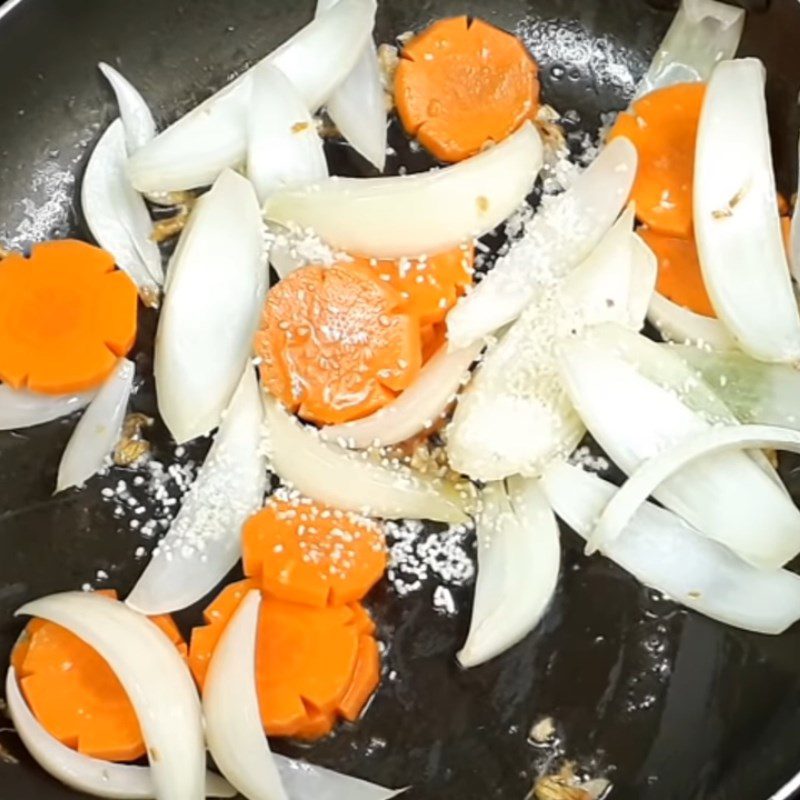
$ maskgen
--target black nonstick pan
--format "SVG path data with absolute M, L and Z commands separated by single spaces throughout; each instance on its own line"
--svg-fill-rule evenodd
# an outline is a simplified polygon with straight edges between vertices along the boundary
M 800 629 L 774 638 L 739 632 L 683 611 L 647 590 L 606 560 L 582 558 L 577 537 L 565 533 L 563 569 L 556 598 L 542 625 L 519 646 L 485 666 L 465 673 L 453 658 L 468 628 L 471 586 L 452 589 L 456 614 L 443 613 L 431 600 L 439 580 L 404 598 L 385 585 L 372 595 L 390 672 L 363 721 L 310 748 L 277 743 L 278 750 L 391 786 L 412 785 L 408 800 L 524 800 L 536 776 L 569 760 L 613 782 L 613 800 L 769 800 L 800 770 Z M 117 113 L 112 96 L 95 68 L 100 59 L 118 65 L 149 100 L 161 123 L 168 123 L 303 25 L 313 13 L 310 0 L 13 0 L 0 7 L 0 241 L 21 248 L 43 238 L 72 234 L 87 238 L 76 204 L 82 167 L 92 143 Z M 86 489 L 52 497 L 58 458 L 76 420 L 68 419 L 20 432 L 0 433 L 0 658 L 4 664 L 22 625 L 11 613 L 28 598 L 89 584 L 129 591 L 155 542 L 134 533 L 101 492 L 134 476 L 120 469 L 91 481 Z M 572 132 L 597 131 L 601 113 L 624 107 L 671 19 L 677 2 L 660 0 L 381 0 L 377 34 L 379 42 L 443 16 L 469 13 L 521 34 L 540 63 L 545 100 L 569 115 Z M 785 194 L 793 194 L 800 90 L 800 3 L 794 0 L 752 0 L 741 53 L 760 57 L 769 69 L 768 96 L 779 183 Z M 53 781 L 34 765 L 12 731 L 1 722 L 0 800 L 64 800 L 78 796 Z M 155 316 L 143 311 L 136 353 L 138 373 L 145 377 L 133 401 L 137 411 L 156 411 L 150 372 Z M 396 132 L 390 168 L 425 169 L 431 164 Z M 365 164 L 348 148 L 331 142 L 328 154 L 339 174 L 368 174 Z M 532 724 L 549 715 L 557 727 L 557 742 L 539 746 L 527 738 Z M 783 475 L 800 499 L 800 466 L 786 459 Z M 156 456 L 169 462 L 174 450 L 162 429 L 156 428 Z M 187 629 L 199 616 L 190 609 L 179 620 Z M 190 455 L 201 456 L 205 445 L 198 443 Z

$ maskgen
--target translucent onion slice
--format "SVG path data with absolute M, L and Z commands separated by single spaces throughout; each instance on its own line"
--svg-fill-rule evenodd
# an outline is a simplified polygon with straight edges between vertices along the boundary
M 261 506 L 266 488 L 267 475 L 265 458 L 260 451 L 263 410 L 257 378 L 249 365 L 221 422 L 213 444 L 176 518 L 126 601 L 130 607 L 149 616 L 173 612 L 187 607 L 208 594 L 234 566 L 241 556 L 240 533 L 244 521 Z
M 556 356 L 558 341 L 604 319 L 628 323 L 633 265 L 633 209 L 629 208 L 606 234 L 591 255 L 558 284 L 543 290 L 495 346 L 490 348 L 459 401 L 447 432 L 448 455 L 453 468 L 479 481 L 499 480 L 514 474 L 536 476 L 550 459 L 557 455 L 568 456 L 585 432 L 560 381 Z
M 374 42 L 370 40 L 347 78 L 333 91 L 326 104 L 328 114 L 340 132 L 353 148 L 368 160 L 381 172 L 385 168 L 387 137 L 387 112 L 376 48 Z M 317 14 L 323 13 L 333 7 L 338 0 L 317 0 Z
M 601 548 L 617 538 L 631 520 L 638 509 L 663 482 L 700 458 L 721 453 L 750 449 L 780 449 L 800 453 L 800 433 L 775 426 L 751 425 L 737 425 L 732 427 L 710 429 L 657 454 L 643 464 L 635 471 L 611 500 L 598 519 L 591 538 Z M 750 539 L 760 536 L 760 532 L 752 532 L 748 539 L 737 546 L 730 540 L 727 546 L 746 557 L 751 549 Z
M 778 211 L 764 91 L 765 69 L 757 58 L 722 62 L 714 71 L 705 97 L 698 134 L 694 191 L 694 224 L 704 281 L 717 315 L 744 351 L 761 360 L 775 362 L 800 362 L 800 317 L 792 286 Z
M 160 134 L 153 141 L 133 155 L 128 166 L 131 181 L 138 190 L 150 192 L 182 190 L 211 184 L 224 168 L 242 165 L 246 158 L 247 138 L 246 117 L 251 88 L 252 68 L 198 106 Z M 332 9 L 319 16 L 259 63 L 267 61 L 284 73 L 301 95 L 309 111 L 315 112 L 352 70 L 369 39 L 373 28 L 376 6 L 375 0 L 341 0 Z
M 156 134 L 156 124 L 147 103 L 135 87 L 120 73 L 108 64 L 101 62 L 97 66 L 111 86 L 115 94 L 120 114 L 124 128 L 127 153 L 131 155 L 154 138 Z
M 603 553 L 642 583 L 665 594 L 677 602 L 712 619 L 746 630 L 768 634 L 779 634 L 800 619 L 800 578 L 787 570 L 764 570 L 753 567 L 725 547 L 699 534 L 676 515 L 650 503 L 644 503 L 619 538 L 607 544 Z M 601 511 L 617 491 L 615 486 L 576 467 L 561 463 L 552 465 L 545 474 L 543 483 L 548 498 L 559 517 L 582 537 L 587 537 Z
M 63 396 L 55 396 L 36 393 L 24 389 L 16 390 L 5 384 L 0 384 L 0 430 L 8 430 L 21 429 L 45 423 L 68 415 L 86 407 L 96 395 L 95 391 Z
M 487 233 L 506 219 L 523 201 L 532 188 L 542 164 L 543 153 L 541 137 L 532 123 L 526 123 L 521 129 L 501 143 L 459 164 L 414 175 L 373 178 L 334 178 L 299 189 L 279 192 L 267 200 L 264 209 L 266 218 L 284 224 L 294 223 L 302 228 L 311 228 L 332 247 L 351 253 L 366 253 L 377 258 L 394 258 L 436 253 Z
M 637 172 L 637 152 L 629 140 L 622 137 L 609 142 L 592 165 L 578 177 L 567 191 L 541 208 L 527 226 L 522 238 L 513 244 L 507 254 L 499 259 L 490 273 L 450 311 L 447 319 L 448 337 L 453 347 L 464 347 L 493 332 L 517 318 L 536 295 L 588 257 L 625 208 Z
M 266 276 L 261 220 L 256 196 L 250 182 L 229 169 L 221 175 L 210 192 L 202 196 L 195 206 L 170 263 L 166 292 L 155 344 L 155 376 L 160 413 L 178 444 L 206 434 L 216 427 L 240 380 L 249 357 L 263 299 Z
M 89 229 L 99 245 L 112 254 L 117 265 L 127 273 L 141 290 L 157 298 L 164 275 L 159 248 L 151 238 L 153 224 L 144 200 L 131 185 L 125 171 L 127 156 L 124 125 L 121 119 L 116 119 L 99 139 L 88 161 L 81 186 L 81 205 Z
M 723 325 L 719 320 L 696 313 L 673 302 L 658 292 L 653 292 L 648 310 L 648 319 L 665 340 L 681 344 L 689 343 L 701 347 L 707 346 L 715 350 L 730 350 L 736 348 L 736 343 Z
M 402 794 L 407 789 L 391 790 L 375 784 L 301 761 L 298 761 L 274 754 L 273 758 L 276 764 L 283 783 L 287 790 L 290 800 L 388 800 Z
M 735 351 L 719 353 L 691 346 L 678 346 L 673 348 L 676 353 L 702 376 L 732 411 L 740 422 L 773 425 L 800 430 L 800 408 L 797 403 L 800 396 L 800 372 L 794 368 L 784 364 L 768 364 L 754 360 L 742 353 Z
M 463 667 L 468 668 L 484 663 L 502 653 L 520 641 L 535 628 L 546 611 L 556 587 L 560 565 L 560 548 L 558 527 L 552 511 L 538 481 L 516 477 L 508 481 L 508 491 L 499 483 L 488 484 L 481 493 L 482 504 L 476 527 L 478 543 L 478 574 L 469 633 L 463 648 L 456 656 Z
M 708 80 L 716 64 L 723 60 L 734 58 L 742 36 L 745 20 L 745 11 L 727 3 L 710 0 L 682 0 L 680 7 L 646 74 L 637 89 L 637 97 L 656 89 L 687 82 L 704 82 Z
M 248 116 L 247 173 L 255 188 L 260 204 L 278 188 L 295 187 L 328 177 L 328 169 L 322 142 L 315 123 L 298 92 L 282 72 L 268 62 L 254 68 L 251 81 L 251 98 Z
M 66 746 L 46 731 L 30 710 L 20 690 L 14 668 L 10 667 L 6 677 L 6 699 L 8 710 L 16 731 L 31 756 L 52 777 L 74 790 L 88 795 L 116 800 L 150 800 L 155 797 L 155 791 L 149 767 L 114 763 L 89 757 Z M 218 775 L 208 772 L 206 776 L 206 796 L 229 798 L 236 796 L 236 790 Z
M 268 443 L 272 468 L 281 479 L 309 497 L 337 508 L 389 519 L 403 518 L 424 519 L 459 524 L 469 521 L 464 506 L 464 499 L 457 489 L 446 481 L 421 474 L 401 465 L 385 464 L 370 460 L 365 453 L 356 455 L 322 440 L 317 431 L 301 425 L 272 397 L 265 397 Z
M 260 715 L 255 673 L 256 645 L 260 604 L 260 591 L 256 590 L 248 593 L 225 628 L 211 660 L 203 693 L 203 707 L 208 748 L 219 769 L 241 793 L 250 800 L 288 800 L 266 738 Z
M 478 343 L 464 349 L 448 352 L 446 346 L 436 353 L 425 365 L 414 383 L 399 395 L 397 399 L 384 408 L 365 418 L 354 422 L 322 428 L 321 435 L 322 439 L 353 449 L 387 446 L 404 442 L 432 426 L 455 400 L 458 392 L 469 378 L 469 367 L 481 353 L 482 343 Z
M 46 619 L 68 629 L 98 652 L 114 672 L 125 690 L 135 710 L 147 748 L 155 797 L 159 800 L 199 800 L 205 793 L 205 756 L 201 710 L 191 673 L 171 642 L 155 624 L 118 601 L 94 593 L 67 592 L 44 597 L 26 604 L 15 613 Z
M 645 461 L 678 442 L 708 431 L 713 425 L 691 407 L 695 396 L 703 394 L 704 384 L 696 378 L 674 383 L 668 390 L 645 377 L 643 372 L 669 360 L 670 353 L 649 342 L 648 355 L 652 354 L 653 364 L 634 365 L 609 343 L 634 337 L 622 331 L 614 337 L 615 328 L 605 325 L 606 341 L 599 337 L 570 342 L 562 347 L 561 372 L 566 388 L 581 418 L 600 445 L 623 471 L 630 475 Z M 800 551 L 800 513 L 779 486 L 745 453 L 721 453 L 699 459 L 660 485 L 654 496 L 669 509 L 679 514 L 702 533 L 734 549 L 758 566 L 779 567 Z
M 120 436 L 132 388 L 135 371 L 134 363 L 126 359 L 120 359 L 115 369 L 99 390 L 79 421 L 64 451 L 59 466 L 56 493 L 74 486 L 81 486 L 90 478 L 103 469 Z
M 654 296 L 658 273 L 658 263 L 657 258 L 653 252 L 645 243 L 640 236 L 633 234 L 631 242 L 631 266 L 630 289 L 628 303 L 628 326 L 635 331 L 640 331 L 644 325 Z

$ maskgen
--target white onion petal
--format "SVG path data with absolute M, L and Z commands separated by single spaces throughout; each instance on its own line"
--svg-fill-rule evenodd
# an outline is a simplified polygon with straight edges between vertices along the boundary
M 611 326 L 600 326 L 598 335 L 562 346 L 561 371 L 565 386 L 581 418 L 600 445 L 623 471 L 630 475 L 644 462 L 677 442 L 707 431 L 713 425 L 704 414 L 692 409 L 693 400 L 709 389 L 682 364 L 678 357 L 654 343 Z M 745 453 L 722 453 L 701 458 L 660 485 L 654 496 L 704 534 L 736 550 L 759 566 L 779 567 L 800 551 L 800 514 L 781 488 Z M 667 389 L 645 376 L 647 371 L 665 362 L 679 381 Z M 650 362 L 630 363 L 614 342 L 637 341 Z M 681 376 L 682 368 L 687 369 L 688 379 Z M 724 421 L 732 424 L 728 410 Z
M 679 443 L 655 455 L 634 471 L 619 491 L 615 494 L 598 519 L 591 538 L 598 548 L 602 548 L 617 537 L 626 527 L 638 509 L 661 484 L 687 466 L 705 457 L 734 450 L 739 451 L 747 449 L 779 449 L 800 453 L 800 433 L 775 426 L 751 425 L 737 425 L 732 427 L 714 428 Z M 749 554 L 750 539 L 760 536 L 760 532 L 753 532 L 750 537 L 739 545 L 729 540 L 726 544 L 746 558 Z
M 624 532 L 604 548 L 603 553 L 644 584 L 667 595 L 678 603 L 718 621 L 747 630 L 768 634 L 780 634 L 800 618 L 800 578 L 787 570 L 762 570 L 747 563 L 727 548 L 699 534 L 675 514 L 648 502 L 641 506 Z M 576 467 L 561 463 L 553 465 L 546 472 L 543 481 L 548 498 L 557 514 L 583 538 L 587 538 L 597 517 L 616 491 L 615 486 Z
M 249 358 L 265 290 L 266 274 L 260 214 L 254 190 L 246 178 L 227 170 L 218 179 L 211 191 L 201 197 L 195 206 L 170 263 L 169 276 L 155 344 L 155 373 L 159 410 L 174 439 L 180 443 L 208 433 L 219 424 L 221 413 L 230 401 Z
M 353 148 L 373 164 L 379 171 L 383 171 L 386 159 L 387 129 L 387 113 L 376 48 L 374 42 L 370 40 L 347 78 L 333 91 L 326 104 L 328 114 L 340 132 Z M 323 13 L 333 7 L 338 0 L 317 0 L 317 14 Z
M 800 316 L 792 287 L 778 210 L 764 91 L 765 69 L 757 58 L 723 62 L 714 70 L 705 96 L 698 133 L 694 189 L 694 224 L 704 281 L 716 313 L 743 350 L 762 361 L 800 362 Z
M 14 389 L 7 384 L 0 384 L 0 430 L 9 430 L 26 428 L 41 424 L 66 416 L 87 406 L 96 395 L 96 391 L 57 396 L 42 394 L 23 389 Z
M 483 345 L 479 343 L 462 350 L 448 352 L 446 346 L 439 350 L 424 366 L 415 381 L 393 401 L 382 409 L 363 419 L 339 425 L 326 427 L 321 430 L 322 439 L 353 449 L 364 449 L 374 446 L 387 446 L 404 442 L 433 425 L 446 411 L 469 376 L 469 367 L 480 354 Z
M 255 674 L 256 648 L 260 602 L 260 591 L 255 590 L 248 593 L 225 628 L 212 656 L 203 691 L 203 707 L 209 751 L 220 770 L 241 793 L 250 800 L 288 800 L 271 753 L 260 716 Z
M 290 800 L 389 800 L 403 793 L 407 789 L 393 790 L 302 761 L 297 761 L 274 753 L 273 757 Z
M 267 478 L 265 457 L 260 453 L 263 410 L 257 378 L 249 365 L 224 415 L 213 444 L 177 516 L 125 602 L 134 609 L 148 615 L 169 613 L 187 607 L 209 593 L 237 563 L 241 554 L 240 533 L 244 521 L 262 505 Z
M 280 188 L 295 187 L 328 177 L 328 169 L 322 142 L 315 123 L 298 92 L 282 72 L 268 62 L 255 67 L 252 73 L 250 106 L 248 116 L 247 174 L 255 188 L 260 204 L 273 192 Z
M 407 518 L 432 520 L 458 524 L 468 522 L 461 494 L 447 481 L 432 478 L 398 465 L 387 466 L 369 459 L 366 454 L 355 454 L 322 440 L 318 432 L 301 425 L 282 408 L 277 400 L 265 396 L 268 444 L 271 467 L 281 479 L 309 497 L 337 508 L 389 519 Z
M 150 800 L 155 797 L 155 791 L 149 767 L 115 763 L 93 758 L 67 747 L 49 733 L 36 718 L 29 708 L 20 690 L 14 668 L 10 666 L 6 679 L 6 699 L 8 710 L 16 731 L 31 756 L 50 775 L 65 785 L 79 792 L 112 800 Z M 206 772 L 206 795 L 210 797 L 232 798 L 237 794 L 236 790 L 217 774 Z
M 680 83 L 704 82 L 708 80 L 716 64 L 723 60 L 733 58 L 738 48 L 745 22 L 745 11 L 727 3 L 710 0 L 682 0 L 680 7 L 646 74 L 637 89 L 637 96 L 641 96 L 651 91 Z
M 701 346 L 708 346 L 716 350 L 728 350 L 736 348 L 736 343 L 721 322 L 715 318 L 704 316 L 675 303 L 656 291 L 652 295 L 648 311 L 648 319 L 659 332 L 665 340 L 681 344 L 689 343 Z
M 114 370 L 99 390 L 79 421 L 64 451 L 59 466 L 56 489 L 57 493 L 73 486 L 80 486 L 103 468 L 108 457 L 119 439 L 126 412 L 135 372 L 135 365 L 127 359 L 120 359 Z
M 448 337 L 453 347 L 463 347 L 497 330 L 517 317 L 537 293 L 588 257 L 617 219 L 627 203 L 637 170 L 637 151 L 628 139 L 621 137 L 610 142 L 591 165 L 577 178 L 568 190 L 538 210 L 519 241 L 513 244 L 507 254 L 498 259 L 494 267 L 482 281 L 451 310 L 447 317 Z
M 298 189 L 282 191 L 267 200 L 263 210 L 268 219 L 285 224 L 294 223 L 303 228 L 311 228 L 331 246 L 352 253 L 365 253 L 376 258 L 395 258 L 436 253 L 487 233 L 506 219 L 523 201 L 529 192 L 542 165 L 543 151 L 541 137 L 533 125 L 527 122 L 521 129 L 499 144 L 455 165 L 414 175 L 372 178 L 334 178 Z
M 151 775 L 157 800 L 199 800 L 204 797 L 205 761 L 201 708 L 191 673 L 172 643 L 154 623 L 119 602 L 95 593 L 67 592 L 37 599 L 22 606 L 15 614 L 44 618 L 66 628 L 92 647 L 108 664 L 124 688 L 135 710 L 148 751 Z
M 500 483 L 489 484 L 483 489 L 481 511 L 476 524 L 478 543 L 478 572 L 469 635 L 457 657 L 463 667 L 468 668 L 484 663 L 515 645 L 534 629 L 546 611 L 556 587 L 560 565 L 560 548 L 558 527 L 553 513 L 537 480 L 514 477 L 508 483 L 508 493 Z
M 138 190 L 150 192 L 182 190 L 211 184 L 224 168 L 244 164 L 247 145 L 246 117 L 251 88 L 252 68 L 202 103 L 167 129 L 131 157 L 128 167 L 132 182 Z M 376 8 L 375 0 L 341 0 L 332 9 L 319 16 L 259 63 L 267 61 L 284 73 L 301 95 L 309 111 L 315 112 L 352 70 L 371 34 Z
M 127 156 L 124 125 L 121 119 L 116 119 L 99 139 L 86 166 L 81 187 L 81 205 L 88 227 L 100 246 L 112 254 L 117 265 L 127 273 L 141 290 L 146 290 L 156 296 L 164 277 L 159 248 L 151 238 L 153 225 L 144 200 L 131 185 L 125 171 Z
M 115 94 L 120 114 L 124 127 L 127 153 L 130 155 L 152 140 L 156 134 L 156 125 L 151 112 L 146 102 L 136 88 L 120 73 L 108 64 L 101 62 L 98 67 L 111 86 Z

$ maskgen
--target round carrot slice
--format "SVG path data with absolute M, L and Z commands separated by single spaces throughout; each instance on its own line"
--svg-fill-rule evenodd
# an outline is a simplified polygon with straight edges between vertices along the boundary
M 475 154 L 491 142 L 499 142 L 515 131 L 525 120 L 535 116 L 539 102 L 538 66 L 519 39 L 480 20 L 463 16 L 437 21 L 404 47 L 395 78 L 395 96 L 398 112 L 406 130 L 442 161 L 455 162 Z
M 697 248 L 693 238 L 677 238 L 642 228 L 637 232 L 658 257 L 658 269 L 657 290 L 670 300 L 699 314 L 710 317 L 716 316 L 704 284 Z
M 628 111 L 620 115 L 610 134 L 610 139 L 621 136 L 629 138 L 636 147 L 639 155 L 638 171 L 632 194 L 638 217 L 650 227 L 658 232 L 685 238 L 691 235 L 693 227 L 693 188 L 695 149 L 699 120 L 706 88 L 703 83 L 675 85 L 649 93 L 634 103 Z
M 382 530 L 368 519 L 327 507 L 305 498 L 282 500 L 272 497 L 264 509 L 249 519 L 243 527 L 243 556 L 245 573 L 252 578 L 259 580 L 262 588 L 268 595 L 282 600 L 314 606 L 343 605 L 361 600 L 385 572 L 387 560 L 386 547 Z
M 418 321 L 410 315 L 399 311 L 403 299 L 397 292 L 366 269 L 312 266 L 297 270 L 279 283 L 269 293 L 254 346 L 261 359 L 261 377 L 266 387 L 290 409 L 305 419 L 322 424 L 339 424 L 370 414 L 387 404 L 413 381 L 421 367 L 421 347 Z
M 18 673 L 22 690 L 33 713 L 48 732 L 64 744 L 89 756 L 110 761 L 133 761 L 145 755 L 145 745 L 134 709 L 116 675 L 97 652 L 69 631 L 53 623 L 41 620 L 31 620 L 12 655 L 12 661 Z M 183 655 L 187 646 L 170 616 L 152 617 Z
M 111 372 L 117 360 L 132 348 L 136 334 L 137 289 L 128 276 L 115 268 L 113 258 L 103 250 L 80 241 L 64 240 L 38 244 L 33 248 L 30 259 L 15 253 L 0 261 L 0 379 L 15 388 L 25 387 L 42 393 L 61 394 L 88 389 L 99 385 Z

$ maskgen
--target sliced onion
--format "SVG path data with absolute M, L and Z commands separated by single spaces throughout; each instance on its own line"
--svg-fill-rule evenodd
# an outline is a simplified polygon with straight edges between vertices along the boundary
M 482 504 L 476 527 L 478 542 L 478 574 L 469 633 L 465 644 L 457 657 L 463 667 L 468 668 L 484 663 L 515 645 L 536 627 L 547 609 L 556 587 L 560 565 L 560 549 L 558 525 L 538 481 L 516 477 L 508 481 L 508 492 L 500 483 L 488 484 L 481 493 Z
M 592 165 L 576 179 L 568 190 L 542 207 L 528 224 L 521 239 L 514 243 L 507 254 L 499 259 L 489 274 L 451 310 L 447 318 L 448 337 L 453 347 L 464 347 L 512 322 L 542 289 L 562 277 L 588 257 L 611 227 L 626 205 L 637 172 L 637 151 L 628 139 L 621 137 L 609 142 Z
M 248 121 L 247 174 L 255 188 L 260 203 L 264 202 L 269 195 L 280 188 L 295 187 L 328 177 L 328 169 L 322 142 L 315 123 L 298 92 L 282 72 L 268 62 L 253 69 L 251 84 L 251 97 Z
M 155 797 L 155 791 L 149 767 L 120 764 L 93 758 L 71 749 L 47 732 L 29 708 L 20 690 L 14 668 L 10 666 L 6 679 L 6 699 L 8 710 L 16 731 L 31 756 L 52 777 L 74 790 L 89 795 L 117 800 L 150 800 Z M 236 796 L 236 790 L 218 775 L 208 772 L 206 776 L 206 796 L 229 798 Z
M 479 481 L 499 480 L 515 474 L 536 476 L 552 457 L 569 455 L 585 432 L 560 381 L 556 356 L 558 342 L 591 324 L 606 320 L 629 321 L 629 307 L 632 284 L 634 211 L 630 207 L 606 234 L 591 255 L 558 284 L 543 290 L 496 345 L 488 350 L 468 387 L 460 398 L 447 433 L 448 457 L 453 468 Z
M 241 556 L 240 533 L 244 521 L 262 505 L 267 479 L 265 457 L 260 453 L 263 412 L 257 378 L 249 365 L 221 422 L 213 444 L 177 516 L 126 601 L 134 609 L 149 616 L 167 613 L 186 608 L 209 593 L 235 565 Z
M 45 423 L 68 415 L 86 407 L 97 393 L 92 391 L 70 395 L 56 396 L 42 394 L 23 389 L 14 389 L 7 384 L 0 384 L 0 430 L 9 430 L 26 428 Z
M 542 165 L 543 152 L 541 138 L 532 123 L 526 123 L 520 130 L 499 144 L 455 165 L 415 175 L 373 178 L 334 178 L 298 189 L 279 192 L 267 200 L 264 210 L 268 219 L 285 224 L 294 223 L 303 228 L 311 228 L 331 246 L 352 253 L 364 253 L 376 258 L 394 258 L 436 253 L 487 233 L 502 222 L 522 203 L 529 192 Z
M 715 350 L 732 350 L 737 345 L 722 323 L 716 319 L 698 314 L 673 302 L 658 292 L 653 292 L 648 311 L 648 318 L 665 340 L 680 344 L 689 343 L 702 347 L 707 346 Z
M 134 363 L 121 358 L 114 370 L 99 390 L 79 421 L 64 451 L 59 466 L 56 493 L 74 486 L 81 486 L 90 478 L 103 469 L 120 436 L 132 387 L 135 370 Z
M 446 346 L 439 350 L 425 365 L 412 385 L 400 394 L 397 399 L 382 409 L 363 419 L 353 422 L 323 428 L 320 435 L 323 439 L 353 449 L 363 449 L 397 444 L 406 441 L 430 427 L 440 418 L 454 401 L 459 390 L 469 376 L 469 368 L 479 355 L 483 345 L 479 343 L 462 350 L 448 352 Z
M 260 604 L 260 590 L 249 591 L 240 604 L 229 624 L 225 628 L 212 657 L 203 691 L 203 707 L 209 751 L 220 770 L 241 793 L 250 800 L 288 800 L 266 738 L 260 714 L 255 675 L 256 645 Z
M 184 116 L 131 157 L 128 171 L 134 186 L 141 191 L 169 191 L 189 189 L 211 184 L 224 168 L 240 166 L 245 161 L 247 144 L 247 109 L 251 90 L 252 68 Z M 376 10 L 375 0 L 340 0 L 335 7 L 319 16 L 259 63 L 267 61 L 284 73 L 301 95 L 309 111 L 315 112 L 352 70 L 371 34 Z
M 657 454 L 640 466 L 623 485 L 600 515 L 590 540 L 598 547 L 602 547 L 617 538 L 633 517 L 638 509 L 663 482 L 699 459 L 716 454 L 747 449 L 779 449 L 800 453 L 800 433 L 775 426 L 738 425 L 731 427 L 710 429 Z M 725 544 L 748 560 L 758 560 L 758 551 L 752 553 L 752 539 L 760 537 L 761 531 L 750 531 L 748 536 L 738 543 L 730 539 Z
M 406 791 L 406 789 L 391 790 L 375 784 L 301 761 L 298 761 L 274 754 L 273 758 L 276 764 L 283 783 L 287 790 L 290 800 L 390 800 Z
M 457 489 L 445 480 L 430 477 L 398 465 L 378 463 L 369 459 L 366 453 L 357 455 L 322 440 L 317 431 L 301 425 L 283 409 L 273 397 L 265 397 L 268 443 L 272 468 L 281 479 L 309 497 L 345 511 L 353 511 L 367 515 L 392 519 L 402 518 L 431 520 L 459 524 L 469 521 L 464 509 L 464 499 Z
M 787 365 L 759 362 L 738 351 L 719 353 L 690 346 L 677 346 L 672 349 L 702 376 L 732 411 L 740 422 L 773 425 L 800 430 L 800 371 Z
M 127 153 L 131 155 L 154 138 L 156 134 L 156 125 L 151 112 L 146 102 L 136 88 L 120 73 L 108 64 L 101 62 L 98 67 L 110 84 L 115 94 L 120 114 L 124 128 Z
M 170 263 L 166 292 L 155 344 L 155 375 L 160 413 L 175 439 L 179 444 L 208 433 L 218 425 L 222 411 L 228 405 L 248 361 L 262 303 L 266 277 L 261 221 L 255 193 L 246 179 L 229 170 L 221 175 L 212 189 L 197 202 Z
M 765 69 L 757 58 L 722 62 L 714 71 L 705 96 L 698 134 L 694 192 L 694 224 L 704 281 L 716 313 L 743 350 L 759 360 L 778 362 L 800 362 L 800 316 L 792 287 L 778 210 L 764 91 Z
M 152 780 L 157 800 L 198 800 L 204 796 L 205 757 L 201 710 L 191 673 L 172 643 L 154 623 L 130 609 L 122 603 L 99 594 L 83 592 L 67 592 L 44 597 L 26 604 L 15 613 L 46 619 L 68 629 L 96 651 L 108 663 L 125 690 L 135 710 L 147 748 Z
M 567 391 L 587 428 L 617 465 L 630 475 L 644 462 L 677 442 L 708 431 L 712 424 L 690 406 L 708 388 L 688 371 L 689 378 L 664 389 L 643 374 L 673 357 L 676 377 L 681 375 L 680 358 L 640 336 L 641 348 L 646 347 L 651 363 L 630 363 L 623 352 L 625 340 L 634 339 L 633 335 L 606 325 L 599 335 L 562 346 L 561 372 Z M 654 497 L 706 535 L 734 548 L 753 540 L 747 557 L 761 566 L 780 566 L 800 551 L 800 513 L 779 486 L 745 453 L 722 453 L 702 458 L 661 484 Z M 612 345 L 615 341 L 622 343 L 618 349 Z
M 99 244 L 113 255 L 118 266 L 127 272 L 140 289 L 157 297 L 164 276 L 159 248 L 151 238 L 153 225 L 144 200 L 132 187 L 125 172 L 127 156 L 123 123 L 120 118 L 111 124 L 98 141 L 86 167 L 81 188 L 81 205 L 90 231 Z
M 376 47 L 370 39 L 349 75 L 333 92 L 327 102 L 327 113 L 346 140 L 381 172 L 385 168 L 387 137 L 387 112 Z M 338 0 L 317 0 L 317 14 L 323 13 L 333 7 Z
M 645 243 L 640 236 L 634 234 L 631 241 L 632 257 L 631 269 L 630 290 L 628 304 L 628 326 L 635 331 L 640 331 L 644 325 L 654 295 L 658 274 L 658 263 L 657 258 L 653 252 Z
M 605 555 L 646 585 L 663 593 L 685 606 L 718 621 L 746 630 L 778 635 L 800 619 L 800 578 L 787 570 L 764 570 L 753 567 L 725 547 L 699 534 L 676 515 L 650 503 L 644 503 L 623 533 L 603 549 Z M 615 486 L 576 467 L 561 463 L 552 465 L 545 474 L 543 482 L 549 500 L 558 515 L 584 539 L 588 536 L 599 514 L 616 492 Z
M 717 0 L 682 0 L 680 7 L 646 74 L 637 89 L 637 96 L 641 96 L 651 91 L 680 83 L 704 82 L 708 80 L 716 64 L 723 60 L 733 58 L 738 48 L 742 36 L 745 20 L 745 11 Z

